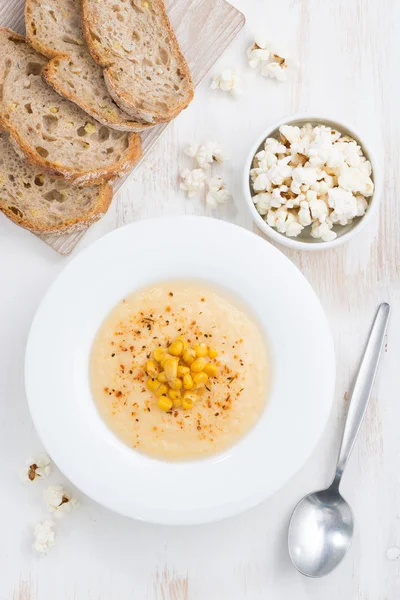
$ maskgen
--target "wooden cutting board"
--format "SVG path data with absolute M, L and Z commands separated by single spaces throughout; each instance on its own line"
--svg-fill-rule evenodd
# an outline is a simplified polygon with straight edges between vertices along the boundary
M 184 54 L 188 62 L 196 86 L 201 82 L 243 26 L 245 22 L 244 15 L 224 0 L 166 0 L 166 4 L 171 21 Z M 24 0 L 0 0 L 0 25 L 9 27 L 24 34 Z M 85 234 L 85 230 L 71 234 L 55 234 L 38 236 L 55 250 L 64 255 L 69 254 Z M 168 125 L 164 124 L 153 128 L 142 135 L 144 157 Z M 117 182 L 114 187 L 116 192 L 122 185 L 129 175 Z

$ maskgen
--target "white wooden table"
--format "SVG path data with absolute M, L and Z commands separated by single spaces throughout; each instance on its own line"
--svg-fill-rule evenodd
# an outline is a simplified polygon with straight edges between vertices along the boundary
M 375 223 L 356 239 L 338 250 L 313 254 L 286 252 L 315 288 L 328 315 L 335 339 L 338 365 L 337 394 L 328 427 L 314 455 L 295 478 L 274 497 L 252 511 L 225 522 L 202 527 L 166 528 L 130 521 L 113 514 L 83 497 L 81 509 L 59 524 L 58 543 L 46 559 L 40 560 L 31 553 L 31 524 L 44 516 L 40 487 L 26 490 L 19 482 L 18 471 L 27 457 L 41 448 L 27 409 L 23 380 L 24 350 L 31 319 L 46 289 L 69 259 L 62 258 L 34 237 L 0 217 L 0 412 L 1 492 L 0 599 L 8 600 L 395 600 L 400 598 L 400 561 L 389 561 L 386 549 L 400 545 L 400 408 L 398 397 L 400 338 L 400 279 L 399 186 L 400 141 L 398 68 L 400 3 L 396 0 L 279 0 L 234 0 L 234 4 L 246 14 L 248 24 L 218 65 L 244 70 L 245 94 L 237 102 L 203 84 L 190 108 L 173 123 L 115 200 L 109 214 L 88 233 L 76 252 L 116 227 L 135 220 L 163 214 L 209 214 L 200 198 L 188 201 L 177 188 L 177 175 L 185 163 L 182 152 L 185 142 L 217 139 L 230 153 L 232 161 L 221 169 L 234 195 L 234 203 L 218 210 L 216 216 L 253 229 L 241 192 L 241 171 L 244 158 L 253 139 L 273 120 L 304 110 L 351 122 L 370 138 L 381 158 L 385 160 L 385 185 L 381 213 Z M 378 302 L 388 300 L 394 307 L 386 355 L 364 425 L 343 483 L 343 492 L 353 506 L 357 524 L 355 539 L 347 560 L 333 575 L 321 581 L 305 579 L 292 568 L 286 550 L 286 527 L 293 504 L 307 491 L 327 483 L 332 472 L 346 405 L 346 393 Z M 280 84 L 257 77 L 246 65 L 245 50 L 255 31 L 287 46 L 300 65 L 288 83 Z

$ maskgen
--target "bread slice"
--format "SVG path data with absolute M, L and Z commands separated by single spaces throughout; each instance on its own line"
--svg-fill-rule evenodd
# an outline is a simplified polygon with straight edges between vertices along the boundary
M 55 179 L 27 162 L 16 154 L 9 140 L 9 134 L 1 131 L 0 136 L 0 210 L 12 220 L 23 227 L 35 233 L 71 232 L 86 228 L 106 213 L 112 198 L 112 187 L 107 184 L 91 187 L 80 188 L 69 184 L 59 179 Z
M 46 81 L 61 95 L 67 98 L 79 106 L 99 122 L 116 130 L 138 132 L 146 130 L 152 125 L 136 122 L 113 101 L 106 87 L 101 66 L 94 61 L 83 38 L 81 16 L 81 1 L 77 0 L 26 0 L 25 13 L 27 36 L 29 43 L 39 52 L 52 60 L 44 69 L 42 74 Z
M 120 107 L 139 121 L 154 123 L 166 122 L 177 116 L 191 101 L 194 93 L 192 80 L 188 66 L 182 54 L 168 18 L 163 0 L 82 0 L 83 16 L 83 31 L 88 46 L 95 60 L 104 67 L 104 78 L 110 94 Z
M 11 134 L 11 140 L 18 152 L 23 153 L 30 161 L 54 176 L 83 185 L 103 182 L 128 171 L 141 157 L 141 143 L 138 135 L 116 131 L 99 124 L 78 107 L 60 96 L 42 80 L 41 73 L 46 59 L 30 47 L 23 37 L 8 29 L 0 28 L 0 44 L 2 51 L 0 58 L 0 126 Z

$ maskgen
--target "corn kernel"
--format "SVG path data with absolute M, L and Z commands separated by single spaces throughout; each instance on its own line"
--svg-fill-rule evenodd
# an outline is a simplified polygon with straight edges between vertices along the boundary
M 182 400 L 181 393 L 178 391 L 177 391 L 170 389 L 168 392 L 169 399 L 170 398 L 173 402 L 174 406 L 177 407 L 181 406 Z
M 162 358 L 164 357 L 167 352 L 168 351 L 164 348 L 160 347 L 158 348 L 156 348 L 153 353 L 154 358 L 157 362 L 161 362 Z
M 165 372 L 161 372 L 157 377 L 157 380 L 161 383 L 167 383 L 167 378 L 165 374 Z
M 203 343 L 199 343 L 201 344 L 196 345 L 194 349 L 195 349 L 196 355 L 198 357 L 206 357 L 208 353 L 208 348 L 207 344 Z
M 179 365 L 178 368 L 177 373 L 178 377 L 182 378 L 185 375 L 190 373 L 190 368 L 185 366 Z
M 210 377 L 217 377 L 218 373 L 218 367 L 215 365 L 209 363 L 204 367 L 203 371 Z
M 158 406 L 161 410 L 166 411 L 166 412 L 172 409 L 173 403 L 171 399 L 166 396 L 162 396 L 160 397 L 159 397 L 157 402 Z
M 191 349 L 188 349 L 184 351 L 183 356 L 183 361 L 184 361 L 186 365 L 190 366 L 194 361 L 196 357 L 196 355 L 195 351 Z
M 172 390 L 177 391 L 181 390 L 182 389 L 183 383 L 181 379 L 177 378 L 176 378 L 172 380 L 169 380 L 169 385 Z
M 160 362 L 161 367 L 164 368 L 165 363 L 166 361 L 171 359 L 175 359 L 175 357 L 172 357 L 170 354 L 166 353 L 162 358 Z
M 183 336 L 178 336 L 176 339 L 176 341 L 181 341 L 183 344 L 184 351 L 185 350 L 188 348 L 188 344 L 186 340 L 185 340 Z
M 156 393 L 157 397 L 158 396 L 166 395 L 168 391 L 168 386 L 165 384 L 160 384 L 158 388 L 155 393 Z
M 94 133 L 96 130 L 96 126 L 89 122 L 87 122 L 84 128 L 85 132 L 88 134 Z
M 198 357 L 191 365 L 191 371 L 194 373 L 198 373 L 202 371 L 204 371 L 203 370 L 207 363 L 206 359 L 203 357 Z
M 153 378 L 156 378 L 158 374 L 158 371 L 157 366 L 154 361 L 150 360 L 148 360 L 146 364 L 146 371 L 149 376 Z
M 197 387 L 202 387 L 206 384 L 208 379 L 208 375 L 204 372 L 199 372 L 201 373 L 194 373 L 193 376 L 193 382 L 196 388 Z
M 208 350 L 208 357 L 212 359 L 217 357 L 218 355 L 218 351 L 213 347 L 209 347 Z
M 146 384 L 148 389 L 153 392 L 156 393 L 156 392 L 160 386 L 160 384 L 157 380 L 153 379 L 148 379 Z
M 193 384 L 193 379 L 190 373 L 189 374 L 185 374 L 183 377 L 183 386 L 185 390 L 190 390 L 193 388 L 194 382 Z
M 179 362 L 177 358 L 170 358 L 165 360 L 163 366 L 166 376 L 169 381 L 173 381 L 177 376 L 178 362 Z
M 184 350 L 184 346 L 182 341 L 180 340 L 175 340 L 169 347 L 169 353 L 174 356 L 180 356 Z
M 185 392 L 183 396 L 182 403 L 182 407 L 185 409 L 191 409 L 197 401 L 198 399 L 197 395 L 191 392 Z
M 59 112 L 59 108 L 57 107 L 52 107 L 51 106 L 50 111 L 53 114 L 57 114 Z

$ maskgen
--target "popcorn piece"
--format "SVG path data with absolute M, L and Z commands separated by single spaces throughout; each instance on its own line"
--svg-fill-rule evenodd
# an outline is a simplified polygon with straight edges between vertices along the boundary
M 37 480 L 46 478 L 50 475 L 51 469 L 51 463 L 50 458 L 46 455 L 42 455 L 35 458 L 31 458 L 26 461 L 26 466 L 22 470 L 20 474 L 21 480 L 25 483 L 30 483 Z
M 48 511 L 54 514 L 57 518 L 61 518 L 66 514 L 77 508 L 79 504 L 78 500 L 74 498 L 69 494 L 65 491 L 61 485 L 55 486 L 49 486 L 45 493 L 45 497 Z
M 313 167 L 305 167 L 297 166 L 293 171 L 293 180 L 300 184 L 306 184 L 309 186 L 316 183 L 320 174 L 317 168 Z
M 326 242 L 332 241 L 338 237 L 336 233 L 332 231 L 328 223 L 320 223 L 322 224 L 313 223 L 311 230 L 311 236 L 317 239 L 319 238 Z
M 299 143 L 301 139 L 301 131 L 299 127 L 297 126 L 284 125 L 279 128 L 280 133 L 281 133 L 286 139 L 290 144 L 297 143 Z
M 198 192 L 204 188 L 206 177 L 205 173 L 203 169 L 198 168 L 193 170 L 185 169 L 181 174 L 182 181 L 180 185 L 180 188 L 188 193 L 188 198 L 194 197 Z
M 300 234 L 303 229 L 303 227 L 298 221 L 294 221 L 287 226 L 286 231 L 286 235 L 289 237 L 296 237 Z
M 195 158 L 199 149 L 199 145 L 195 143 L 190 143 L 192 144 L 189 144 L 185 147 L 184 152 L 186 155 L 192 158 Z
M 267 138 L 265 142 L 265 151 L 276 155 L 282 154 L 286 154 L 287 150 L 286 146 L 284 145 L 276 139 L 274 138 Z
M 270 53 L 267 47 L 265 40 L 257 37 L 254 43 L 247 51 L 247 54 L 249 65 L 251 68 L 255 69 L 264 63 L 268 61 L 270 57 Z
M 224 69 L 220 75 L 215 75 L 210 85 L 211 89 L 218 89 L 222 91 L 231 93 L 231 95 L 236 96 L 241 93 L 241 81 L 240 77 L 234 70 L 230 69 Z
M 32 549 L 42 555 L 46 555 L 50 549 L 55 543 L 55 534 L 54 529 L 55 523 L 51 520 L 47 520 L 37 523 L 34 527 L 34 542 L 32 546 Z
M 268 172 L 268 178 L 272 184 L 277 185 L 282 185 L 283 182 L 292 175 L 293 168 L 289 164 L 291 156 L 278 160 L 276 164 L 271 167 Z
M 217 176 L 210 180 L 209 185 L 209 190 L 206 197 L 206 204 L 212 208 L 217 208 L 218 204 L 223 204 L 231 199 L 231 195 L 227 189 L 225 188 L 224 183 L 221 177 Z
M 327 204 L 322 200 L 316 199 L 310 201 L 309 205 L 312 216 L 314 220 L 318 220 L 321 223 L 325 222 L 327 216 L 328 216 L 329 212 Z
M 285 59 L 282 59 L 283 62 L 271 62 L 267 64 L 263 67 L 261 71 L 261 75 L 267 78 L 268 77 L 273 78 L 279 81 L 286 81 L 287 77 L 287 65 Z
M 260 173 L 262 174 L 258 175 L 253 184 L 254 191 L 258 192 L 269 191 L 271 188 L 271 183 L 270 181 L 267 173 Z
M 374 185 L 370 177 L 364 171 L 354 167 L 350 167 L 345 163 L 341 168 L 338 180 L 339 186 L 351 192 L 360 193 L 364 196 L 368 197 L 373 195 Z
M 220 145 L 216 142 L 208 142 L 208 143 L 199 147 L 196 153 L 195 157 L 199 166 L 204 169 L 209 168 L 211 164 L 215 161 L 222 163 L 226 158 L 226 157 Z

